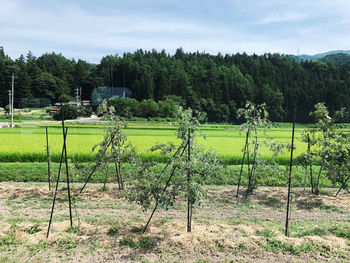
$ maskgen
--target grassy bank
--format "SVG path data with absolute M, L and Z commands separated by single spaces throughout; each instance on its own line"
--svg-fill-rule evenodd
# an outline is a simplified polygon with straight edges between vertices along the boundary
M 34 182 L 43 182 L 47 181 L 47 176 L 48 172 L 47 163 L 41 163 L 38 162 L 34 163 L 0 163 L 0 181 Z M 279 166 L 280 173 L 276 173 L 275 171 L 257 169 L 258 182 L 259 185 L 272 186 L 286 186 L 287 182 L 288 168 L 285 166 Z M 229 184 L 233 185 L 237 183 L 240 170 L 240 165 L 233 165 L 220 169 L 215 177 L 208 177 L 205 184 L 220 185 Z M 293 186 L 299 186 L 304 176 L 304 169 L 298 165 L 293 168 Z M 105 177 L 105 170 L 99 169 L 91 179 L 91 182 L 102 183 Z M 73 174 L 73 180 L 77 182 L 84 182 L 88 175 L 81 172 Z M 55 178 L 58 172 L 59 167 L 59 163 L 51 163 L 51 175 Z M 332 185 L 330 181 L 322 175 L 320 183 L 321 187 L 331 187 Z M 129 164 L 124 164 L 123 168 L 125 177 L 127 178 L 131 168 Z M 243 185 L 247 185 L 247 167 L 245 167 L 242 182 Z M 113 181 L 116 180 L 113 173 L 114 167 L 111 163 L 109 179 Z M 92 163 L 83 163 L 83 165 L 89 172 L 94 164 Z M 160 170 L 161 170 L 164 165 L 160 164 L 154 168 Z M 319 167 L 315 166 L 314 169 L 314 175 L 318 171 Z M 310 185 L 309 178 L 306 185 Z M 62 180 L 65 180 L 63 175 Z

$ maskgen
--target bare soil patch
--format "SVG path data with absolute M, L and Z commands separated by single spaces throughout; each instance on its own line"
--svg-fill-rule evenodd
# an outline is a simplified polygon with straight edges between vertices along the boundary
M 158 209 L 148 231 L 142 235 L 142 230 L 151 211 L 144 212 L 135 204 L 127 202 L 123 197 L 123 192 L 110 185 L 110 189 L 103 192 L 100 184 L 90 184 L 82 194 L 78 196 L 79 185 L 74 185 L 73 193 L 76 197 L 73 211 L 74 217 L 74 226 L 70 227 L 68 208 L 67 192 L 60 186 L 49 239 L 46 235 L 52 202 L 53 191 L 49 191 L 45 183 L 7 183 L 0 183 L 0 262 L 189 262 L 350 262 L 350 194 L 343 193 L 335 199 L 333 190 L 329 189 L 317 197 L 300 189 L 295 190 L 293 195 L 290 237 L 284 237 L 285 205 L 286 189 L 277 187 L 260 187 L 246 200 L 236 198 L 233 186 L 208 186 L 206 198 L 201 207 L 195 207 L 193 217 L 193 233 L 186 233 L 186 200 L 179 199 L 173 208 L 168 210 Z

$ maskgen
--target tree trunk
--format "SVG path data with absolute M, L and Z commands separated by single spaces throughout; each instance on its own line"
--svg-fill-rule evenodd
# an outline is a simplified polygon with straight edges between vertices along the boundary
M 118 166 L 119 175 L 120 183 L 120 190 L 123 190 L 124 188 L 123 178 L 122 175 L 121 162 L 119 159 Z
M 323 170 L 324 166 L 324 161 L 323 161 L 319 171 L 318 174 L 316 184 L 315 191 L 315 195 L 318 195 L 319 193 L 319 182 L 322 170 Z
M 257 167 L 256 160 L 258 148 L 259 145 L 257 143 L 256 148 L 256 149 L 254 153 L 253 164 L 251 173 L 252 173 L 251 191 L 249 192 L 253 192 L 254 187 L 256 184 L 256 173 L 255 175 L 256 167 Z
M 246 198 L 245 196 L 246 200 L 248 196 L 253 190 L 253 185 L 252 187 L 253 182 L 253 178 L 255 171 L 256 158 L 258 146 L 257 132 L 255 128 L 255 136 L 254 149 L 254 153 L 253 160 L 252 169 L 248 175 L 249 175 L 248 182 L 247 190 L 246 193 Z M 249 163 L 248 165 L 248 172 L 249 170 Z
M 243 173 L 244 161 L 247 150 L 249 134 L 249 129 L 246 133 L 246 139 L 245 144 L 244 151 L 242 159 L 241 167 L 240 172 L 240 176 L 239 174 L 237 189 L 236 198 L 238 198 L 240 185 L 242 174 Z
M 121 187 L 119 174 L 119 171 L 117 162 L 115 162 L 116 177 L 117 177 L 118 188 L 120 191 Z
M 249 141 L 248 139 L 247 150 L 247 161 L 248 165 L 247 163 L 248 175 L 248 180 L 250 177 L 250 158 L 249 145 Z M 248 186 L 245 194 L 245 199 L 247 199 L 248 195 Z M 249 186 L 249 181 L 248 184 Z
M 109 164 L 107 163 L 106 175 L 105 178 L 103 187 L 103 191 L 105 191 L 105 189 L 108 177 L 109 171 Z

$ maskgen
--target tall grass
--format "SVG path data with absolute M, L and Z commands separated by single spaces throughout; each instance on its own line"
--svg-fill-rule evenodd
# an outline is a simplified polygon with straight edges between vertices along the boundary
M 47 164 L 38 162 L 18 163 L 0 163 L 0 181 L 38 182 L 47 182 Z M 213 185 L 231 184 L 233 185 L 237 184 L 238 177 L 240 169 L 240 165 L 232 165 L 225 168 L 218 168 L 218 172 L 215 176 L 207 177 L 205 183 Z M 272 186 L 286 186 L 288 171 L 285 166 L 279 166 L 280 173 L 272 173 L 265 170 L 257 170 L 257 175 L 259 178 L 259 185 Z M 300 182 L 302 181 L 304 174 L 304 169 L 301 167 L 293 167 L 293 186 L 300 186 Z M 100 183 L 104 183 L 105 171 L 99 168 L 91 178 L 91 182 Z M 73 182 L 84 182 L 88 175 L 81 172 L 74 176 Z M 332 183 L 328 180 L 326 176 L 322 176 L 320 183 L 322 187 L 331 187 Z M 58 163 L 52 163 L 51 168 L 52 168 L 51 173 L 55 179 L 58 171 L 59 165 Z M 242 185 L 247 185 L 247 168 L 244 166 L 244 173 L 242 179 Z M 125 172 L 126 180 L 129 172 L 132 168 L 127 162 L 123 167 Z M 88 170 L 95 164 L 93 163 L 82 163 L 84 167 Z M 159 171 L 163 168 L 164 164 L 159 164 L 154 168 Z M 115 181 L 116 177 L 110 172 L 109 179 Z M 315 173 L 320 167 L 315 166 Z M 110 171 L 113 171 L 113 166 L 111 163 Z M 309 179 L 308 177 L 307 183 L 308 187 L 310 184 Z M 63 172 L 62 181 L 65 180 Z

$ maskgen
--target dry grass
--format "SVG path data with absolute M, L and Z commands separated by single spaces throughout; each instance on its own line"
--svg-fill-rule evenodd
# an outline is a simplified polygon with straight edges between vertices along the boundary
M 50 235 L 46 240 L 46 234 L 52 199 L 52 194 L 44 184 L 14 183 L 0 183 L 0 262 L 163 262 L 323 262 L 346 262 L 350 260 L 349 240 L 350 236 L 349 212 L 350 194 L 343 193 L 337 198 L 333 197 L 332 192 L 325 193 L 316 198 L 300 190 L 295 191 L 293 204 L 290 237 L 283 236 L 283 227 L 285 212 L 285 189 L 262 187 L 246 201 L 236 200 L 231 187 L 208 187 L 208 194 L 203 206 L 194 210 L 193 233 L 186 233 L 186 223 L 185 200 L 179 200 L 173 209 L 157 211 L 148 231 L 143 235 L 141 231 L 150 213 L 142 212 L 137 205 L 125 202 L 121 192 L 112 187 L 106 193 L 100 190 L 101 185 L 90 185 L 78 199 L 74 214 L 74 228 L 70 228 L 68 213 L 68 204 L 65 190 L 60 188 Z M 72 192 L 78 193 L 78 188 Z

